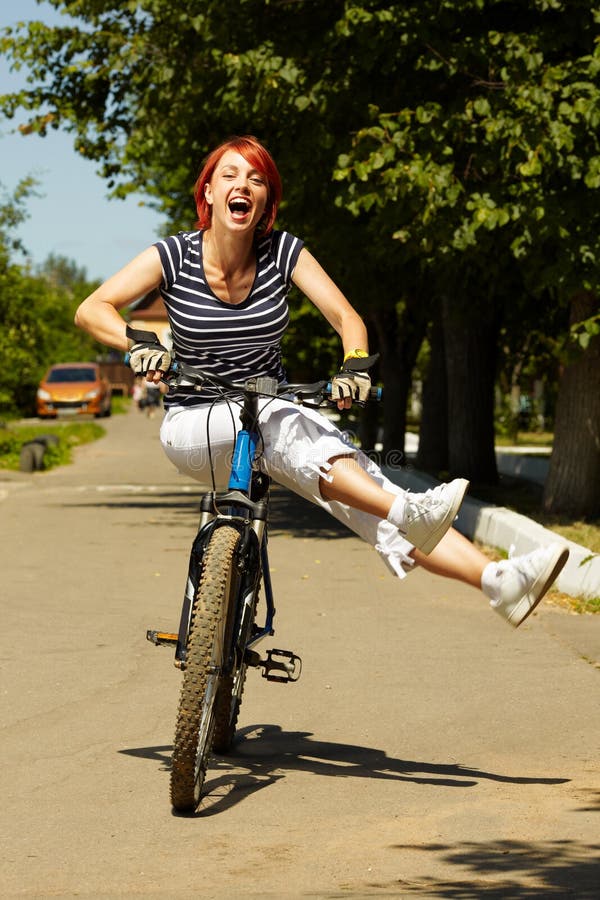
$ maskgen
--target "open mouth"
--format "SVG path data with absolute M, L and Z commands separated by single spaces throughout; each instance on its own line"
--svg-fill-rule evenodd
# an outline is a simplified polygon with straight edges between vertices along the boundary
M 234 218 L 244 218 L 249 213 L 251 206 L 250 202 L 242 198 L 236 198 L 229 203 L 229 210 Z

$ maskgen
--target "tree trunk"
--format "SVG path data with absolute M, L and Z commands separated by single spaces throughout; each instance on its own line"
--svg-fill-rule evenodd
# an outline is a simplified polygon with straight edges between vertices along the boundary
M 543 505 L 546 512 L 590 519 L 600 515 L 600 334 L 592 337 L 586 349 L 577 353 L 573 360 L 565 368 L 560 382 L 555 421 L 554 441 L 549 471 L 544 490 Z M 597 314 L 597 298 L 590 293 L 576 295 L 571 301 L 571 325 Z
M 383 421 L 383 446 L 382 465 L 399 465 L 404 456 L 404 446 L 406 426 L 406 411 L 413 370 L 418 353 L 427 325 L 426 304 L 416 304 L 416 308 L 405 305 L 400 313 L 393 307 L 380 309 L 374 312 L 372 318 L 376 330 L 381 358 L 380 367 L 384 388 Z
M 495 484 L 498 480 L 494 442 L 494 393 L 497 327 L 488 307 L 472 304 L 464 315 L 456 311 L 447 297 L 442 304 L 448 387 L 448 468 L 450 473 L 468 478 L 474 483 Z
M 416 462 L 418 469 L 435 474 L 448 471 L 448 395 L 443 327 L 440 312 L 432 322 L 430 333 L 431 354 L 428 370 L 423 386 L 421 422 L 419 434 L 419 444 Z
M 376 451 L 375 450 L 379 435 L 379 428 L 380 410 L 376 401 L 370 401 L 360 413 L 359 428 L 359 439 L 361 448 L 365 453 L 374 458 Z

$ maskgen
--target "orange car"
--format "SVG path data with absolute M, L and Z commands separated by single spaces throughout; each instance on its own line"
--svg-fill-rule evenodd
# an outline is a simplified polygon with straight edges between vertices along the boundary
M 41 418 L 55 417 L 59 415 L 92 415 L 96 417 L 111 416 L 111 385 L 101 373 L 97 363 L 64 363 L 51 366 L 44 376 L 38 388 L 36 402 L 37 415 Z

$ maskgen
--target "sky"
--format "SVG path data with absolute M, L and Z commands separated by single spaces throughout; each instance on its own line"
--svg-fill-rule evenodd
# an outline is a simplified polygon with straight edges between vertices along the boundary
M 85 269 L 90 280 L 107 278 L 160 236 L 161 215 L 142 205 L 145 197 L 134 194 L 125 200 L 108 200 L 106 184 L 96 173 L 96 164 L 83 158 L 73 150 L 73 138 L 64 132 L 50 131 L 47 137 L 12 133 L 22 119 L 0 119 L 0 187 L 10 195 L 21 178 L 33 174 L 39 181 L 37 192 L 41 196 L 30 198 L 25 205 L 30 217 L 17 231 L 34 265 L 43 263 L 51 253 L 66 257 Z M 20 21 L 41 20 L 48 24 L 64 24 L 65 19 L 45 1 L 39 4 L 32 0 L 0 0 L 0 29 Z M 23 71 L 11 74 L 6 58 L 0 58 L 0 94 L 26 86 Z

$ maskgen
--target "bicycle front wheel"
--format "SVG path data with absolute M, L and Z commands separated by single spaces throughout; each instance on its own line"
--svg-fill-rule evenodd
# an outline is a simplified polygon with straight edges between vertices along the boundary
M 171 777 L 171 803 L 177 811 L 192 811 L 198 806 L 210 756 L 215 724 L 215 703 L 219 691 L 226 651 L 225 645 L 228 610 L 235 599 L 238 588 L 238 577 L 235 560 L 240 534 L 234 527 L 224 526 L 215 529 L 205 552 L 201 576 L 192 611 L 187 643 L 186 666 L 184 670 L 176 726 Z

